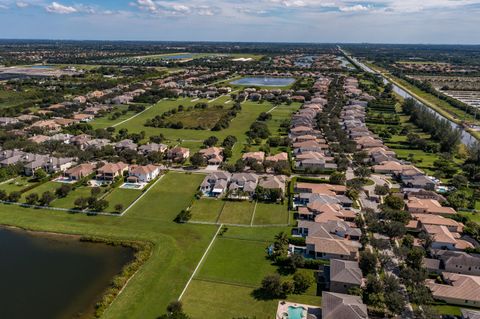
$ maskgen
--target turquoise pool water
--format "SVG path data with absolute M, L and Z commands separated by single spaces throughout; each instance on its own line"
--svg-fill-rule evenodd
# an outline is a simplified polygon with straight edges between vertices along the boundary
M 289 306 L 288 309 L 288 319 L 302 319 L 304 318 L 302 314 L 305 309 L 303 307 L 299 307 Z
M 278 87 L 287 86 L 292 84 L 295 82 L 295 78 L 290 78 L 270 77 L 245 77 L 232 82 L 230 83 L 234 85 L 255 86 L 274 87 Z

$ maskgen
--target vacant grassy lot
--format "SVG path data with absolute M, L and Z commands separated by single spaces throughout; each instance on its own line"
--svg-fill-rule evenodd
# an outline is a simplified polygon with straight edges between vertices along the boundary
M 75 206 L 75 200 L 79 198 L 87 198 L 91 196 L 91 187 L 86 187 L 82 186 L 77 188 L 69 193 L 66 197 L 57 199 L 52 202 L 52 205 L 55 207 L 70 209 L 74 208 Z
M 7 194 L 15 191 L 20 191 L 36 183 L 31 181 L 31 177 L 20 176 L 11 180 L 0 183 L 0 190 L 4 190 Z
M 22 227 L 35 230 L 94 236 L 116 239 L 149 241 L 154 244 L 152 255 L 131 280 L 125 290 L 118 296 L 102 318 L 155 318 L 165 312 L 166 305 L 179 296 L 218 227 L 205 225 L 180 225 L 172 221 L 179 212 L 190 205 L 194 194 L 204 176 L 198 175 L 190 175 L 178 173 L 169 173 L 159 182 L 123 217 L 91 216 L 38 209 L 38 210 L 9 205 L 0 205 L 0 224 Z
M 254 225 L 280 225 L 288 223 L 288 206 L 279 204 L 272 204 L 258 203 L 256 207 L 255 214 L 253 222 Z
M 105 195 L 104 199 L 109 202 L 109 207 L 104 211 L 109 212 L 115 212 L 115 205 L 122 205 L 124 210 L 134 201 L 140 196 L 142 192 L 141 190 L 116 188 L 106 196 Z
M 259 286 L 265 275 L 277 273 L 277 269 L 266 257 L 265 249 L 272 240 L 274 235 L 284 229 L 279 227 L 257 228 L 229 227 L 225 234 L 218 237 L 201 269 L 188 288 L 182 300 L 188 314 L 195 319 L 208 318 L 217 319 L 245 317 L 254 318 L 273 318 L 280 299 L 265 300 L 256 298 L 254 292 Z M 286 299 L 296 302 L 321 306 L 321 297 L 316 295 L 316 285 L 312 286 L 304 295 L 291 295 Z M 307 272 L 313 274 L 312 270 L 298 270 Z M 282 276 L 284 280 L 290 276 Z
M 234 224 L 239 224 L 250 225 L 251 219 L 254 209 L 255 204 L 253 202 L 243 201 L 226 201 L 218 221 L 219 223 Z
M 180 122 L 182 123 L 185 129 L 192 129 L 201 128 L 205 130 L 209 130 L 214 127 L 221 117 L 229 111 L 229 107 L 223 107 L 211 106 L 204 109 L 195 109 L 188 111 L 179 112 L 165 119 L 166 123 L 170 123 L 172 124 Z
M 194 201 L 194 202 L 191 208 L 192 218 L 193 221 L 216 222 L 222 209 L 225 204 L 225 202 L 221 200 L 215 199 L 202 199 Z
M 266 122 L 269 129 L 273 136 L 279 136 L 289 134 L 285 129 L 281 129 L 281 124 L 285 121 L 290 121 L 293 113 L 299 109 L 301 105 L 300 103 L 293 103 L 290 105 L 281 105 L 271 111 L 272 118 Z
M 25 202 L 26 197 L 30 194 L 32 193 L 36 193 L 40 197 L 45 192 L 49 191 L 53 193 L 60 187 L 61 187 L 61 184 L 56 182 L 50 181 L 49 181 L 38 186 L 22 194 L 22 196 L 20 200 L 21 202 Z
M 269 244 L 269 242 L 252 240 L 253 241 L 218 237 L 211 250 L 208 257 L 197 276 L 197 278 L 207 280 L 225 282 L 248 285 L 255 287 L 260 285 L 261 281 L 265 275 L 276 272 L 276 268 L 266 257 L 266 249 Z

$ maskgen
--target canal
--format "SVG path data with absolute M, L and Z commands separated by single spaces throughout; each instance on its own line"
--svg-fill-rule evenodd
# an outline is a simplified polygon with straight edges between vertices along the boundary
M 477 141 L 475 137 L 473 136 L 459 125 L 452 121 L 446 118 L 431 108 L 426 105 L 406 91 L 400 87 L 393 83 L 383 75 L 370 68 L 366 65 L 354 57 L 347 55 L 347 53 L 341 49 L 340 49 L 342 53 L 350 59 L 359 67 L 366 72 L 373 73 L 381 76 L 385 84 L 390 83 L 393 87 L 393 91 L 399 95 L 404 98 L 410 98 L 416 101 L 420 105 L 428 111 L 434 114 L 439 118 L 446 120 L 450 124 L 452 128 L 460 130 L 462 143 L 466 145 L 471 145 Z

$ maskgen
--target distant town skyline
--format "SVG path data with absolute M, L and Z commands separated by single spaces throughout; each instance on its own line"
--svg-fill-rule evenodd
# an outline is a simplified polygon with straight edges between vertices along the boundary
M 370 0 L 364 1 L 342 0 L 223 0 L 217 1 L 195 0 L 166 1 L 146 0 L 61 0 L 55 1 L 33 0 L 0 0 L 0 38 L 93 40 L 210 41 L 272 42 L 389 43 L 462 44 L 480 44 L 480 33 L 475 31 L 479 26 L 480 0 Z

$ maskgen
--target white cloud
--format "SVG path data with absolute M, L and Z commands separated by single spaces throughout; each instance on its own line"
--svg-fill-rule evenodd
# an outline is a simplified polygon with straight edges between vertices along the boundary
M 25 8 L 29 6 L 29 4 L 25 2 L 21 1 L 17 1 L 16 4 L 17 7 L 20 8 Z
M 78 12 L 78 11 L 75 7 L 63 5 L 59 3 L 55 2 L 52 2 L 51 4 L 45 7 L 46 11 L 51 13 L 64 14 L 69 14 Z
M 369 9 L 369 7 L 359 4 L 356 5 L 343 7 L 339 7 L 339 10 L 342 12 L 355 12 L 368 11 Z

